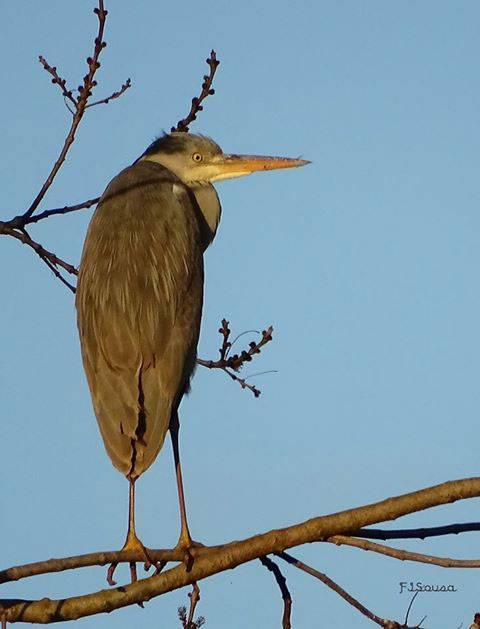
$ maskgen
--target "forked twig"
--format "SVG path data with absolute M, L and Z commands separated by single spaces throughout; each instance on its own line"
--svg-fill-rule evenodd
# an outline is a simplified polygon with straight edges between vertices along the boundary
M 239 383 L 243 389 L 249 389 L 253 393 L 255 397 L 259 397 L 261 391 L 252 384 L 248 383 L 245 378 L 240 378 L 237 374 L 246 362 L 251 362 L 254 356 L 260 353 L 263 346 L 272 340 L 273 327 L 269 326 L 267 329 L 262 331 L 260 341 L 256 342 L 253 341 L 249 343 L 248 350 L 243 350 L 238 354 L 230 356 L 228 354 L 232 344 L 229 340 L 231 332 L 229 326 L 229 322 L 223 318 L 218 332 L 222 335 L 222 344 L 219 350 L 220 357 L 217 361 L 211 360 L 197 359 L 198 364 L 210 369 L 219 369 L 223 371 L 233 380 Z
M 72 121 L 70 128 L 59 155 L 41 189 L 24 215 L 26 221 L 31 217 L 40 204 L 65 160 L 67 154 L 75 139 L 75 134 L 78 127 L 88 106 L 88 101 L 97 83 L 95 79 L 96 72 L 100 67 L 99 59 L 101 52 L 107 45 L 104 39 L 105 24 L 108 13 L 104 6 L 104 0 L 98 0 L 98 6 L 93 10 L 98 19 L 98 31 L 94 41 L 94 48 L 92 56 L 87 58 L 88 71 L 83 78 L 83 83 L 77 87 L 78 97 L 74 96 L 72 90 L 67 87 L 66 80 L 59 75 L 55 66 L 51 66 L 42 55 L 38 58 L 46 71 L 53 77 L 52 82 L 59 85 L 65 100 L 73 104 Z M 107 98 L 92 104 L 99 104 L 116 98 L 125 92 L 130 86 L 130 79 L 119 90 Z
M 100 196 L 74 205 L 68 206 L 64 206 L 60 208 L 54 208 L 26 218 L 25 215 L 19 215 L 3 223 L 5 226 L 17 229 L 20 229 L 24 227 L 28 224 L 33 224 L 55 215 L 62 215 L 83 209 L 87 209 L 98 203 Z M 1 229 L 0 233 L 3 233 Z
M 75 109 L 77 106 L 77 100 L 73 97 L 72 90 L 68 89 L 66 84 L 66 80 L 61 77 L 58 73 L 56 67 L 52 67 L 46 60 L 42 55 L 39 55 L 39 61 L 47 72 L 52 76 L 52 83 L 58 85 L 65 99 L 69 101 L 73 104 Z
M 73 98 L 71 91 L 67 89 L 65 81 L 59 77 L 54 68 L 49 65 L 43 57 L 39 58 L 43 66 L 54 78 L 54 82 L 59 84 L 65 97 L 75 104 L 75 108 L 71 125 L 59 155 L 41 189 L 24 215 L 27 220 L 35 211 L 43 199 L 59 170 L 64 162 L 69 149 L 73 143 L 75 138 L 75 133 L 83 117 L 88 100 L 92 93 L 92 91 L 97 84 L 94 78 L 97 71 L 100 66 L 99 59 L 101 52 L 106 45 L 106 43 L 103 39 L 106 18 L 108 13 L 104 7 L 104 0 L 98 0 L 98 6 L 94 10 L 99 22 L 97 35 L 94 41 L 94 48 L 93 55 L 87 59 L 88 71 L 83 80 L 83 85 L 78 86 L 79 98 Z
M 386 629 L 420 629 L 421 623 L 413 627 L 409 627 L 406 623 L 402 625 L 396 621 L 382 618 L 372 612 L 329 577 L 325 574 L 305 564 L 291 555 L 285 552 L 275 553 L 275 554 L 290 564 L 318 579 L 342 597 L 346 601 L 365 616 L 380 626 Z
M 18 230 L 7 227 L 3 224 L 0 223 L 0 232 L 9 235 L 32 248 L 44 261 L 47 260 L 56 267 L 60 266 L 69 273 L 74 275 L 78 275 L 78 271 L 72 264 L 68 263 L 61 259 L 52 252 L 49 251 L 31 238 L 25 230 Z

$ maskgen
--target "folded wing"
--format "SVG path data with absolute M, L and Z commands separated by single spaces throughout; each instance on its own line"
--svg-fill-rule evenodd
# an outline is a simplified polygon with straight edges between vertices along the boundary
M 194 367 L 203 299 L 203 262 L 197 206 L 193 197 L 172 173 L 158 164 L 141 160 L 121 172 L 110 184 L 101 199 L 89 226 L 81 261 L 76 301 L 83 361 L 97 419 L 106 449 L 115 467 L 128 477 L 136 478 L 151 465 L 163 444 L 173 406 L 178 405 Z

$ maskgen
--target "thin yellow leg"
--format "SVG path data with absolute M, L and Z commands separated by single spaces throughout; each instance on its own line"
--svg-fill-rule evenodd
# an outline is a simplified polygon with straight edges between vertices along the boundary
M 127 536 L 122 550 L 133 550 L 144 549 L 143 545 L 136 534 L 135 527 L 135 480 L 129 479 L 129 504 L 128 527 Z
M 129 479 L 129 505 L 128 528 L 126 539 L 121 551 L 140 551 L 144 558 L 146 569 L 152 565 L 150 558 L 146 549 L 135 533 L 135 479 Z M 107 574 L 107 582 L 111 585 L 115 585 L 116 583 L 113 578 L 117 563 L 112 563 L 109 568 Z M 129 564 L 130 565 L 131 581 L 133 582 L 137 580 L 136 562 L 132 560 Z

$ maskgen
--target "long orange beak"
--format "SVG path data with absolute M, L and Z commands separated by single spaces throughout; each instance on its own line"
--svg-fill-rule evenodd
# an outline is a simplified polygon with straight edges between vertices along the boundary
M 227 154 L 223 154 L 215 164 L 215 168 L 219 174 L 214 177 L 215 180 L 233 178 L 248 175 L 254 172 L 299 167 L 309 164 L 310 161 L 297 158 L 292 158 L 269 156 Z

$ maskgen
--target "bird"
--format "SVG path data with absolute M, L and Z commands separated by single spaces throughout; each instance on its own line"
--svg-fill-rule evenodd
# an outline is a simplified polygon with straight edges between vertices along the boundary
M 309 161 L 298 158 L 227 154 L 210 137 L 184 132 L 171 132 L 155 139 L 136 161 L 112 179 L 99 201 L 89 225 L 80 262 L 76 298 L 77 319 L 83 363 L 96 417 L 105 448 L 114 466 L 129 482 L 128 530 L 123 550 L 140 551 L 148 562 L 148 552 L 135 532 L 135 482 L 155 461 L 169 430 L 172 443 L 178 493 L 181 528 L 177 546 L 186 552 L 194 546 L 187 520 L 179 451 L 179 404 L 188 391 L 195 366 L 203 303 L 204 267 L 203 254 L 215 237 L 221 216 L 221 204 L 213 183 L 262 171 L 304 166 Z

